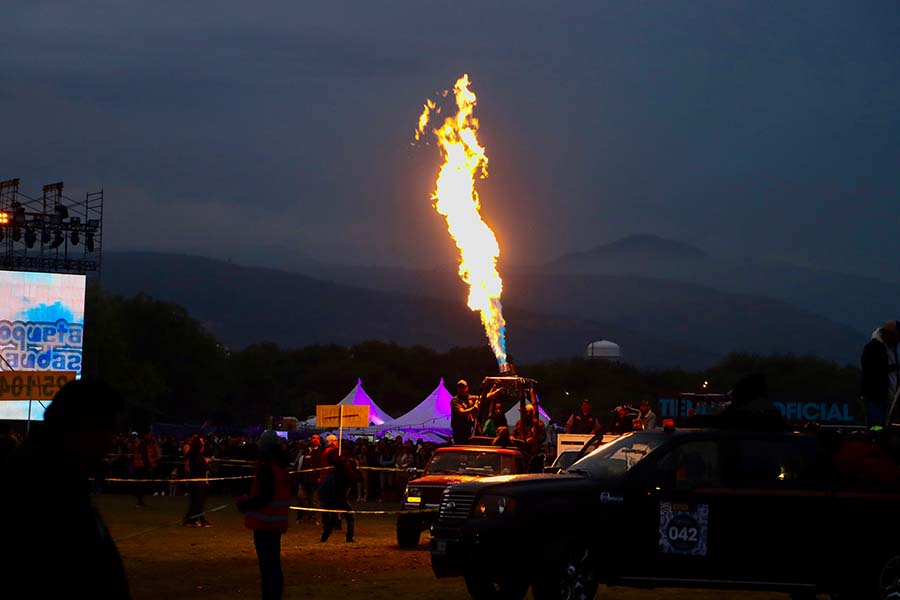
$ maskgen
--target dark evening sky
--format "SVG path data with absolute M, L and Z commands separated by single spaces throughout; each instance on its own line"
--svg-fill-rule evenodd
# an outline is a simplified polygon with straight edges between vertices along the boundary
M 42 184 L 64 179 L 70 196 L 102 187 L 106 190 L 106 250 L 154 249 L 265 262 L 266 257 L 287 251 L 333 262 L 422 266 L 454 261 L 454 250 L 428 200 L 439 160 L 435 148 L 410 146 L 422 101 L 468 71 L 479 99 L 482 139 L 491 161 L 491 176 L 480 185 L 486 220 L 495 228 L 507 262 L 533 263 L 639 232 L 690 242 L 721 255 L 751 255 L 900 280 L 900 4 L 894 1 L 735 2 L 719 0 L 683 2 L 271 2 L 17 2 L 5 7 L 0 96 L 3 136 L 0 178 L 21 177 L 23 193 L 38 195 Z

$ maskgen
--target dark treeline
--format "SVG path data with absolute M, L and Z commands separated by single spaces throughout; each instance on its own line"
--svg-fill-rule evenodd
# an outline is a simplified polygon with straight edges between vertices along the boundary
M 488 347 L 456 348 L 441 353 L 421 346 L 407 347 L 375 340 L 348 347 L 327 344 L 287 349 L 265 342 L 239 350 L 226 349 L 180 306 L 141 295 L 131 298 L 110 295 L 91 285 L 86 302 L 85 373 L 104 378 L 129 397 L 131 426 L 145 429 L 151 422 L 214 423 L 225 425 L 252 425 L 264 423 L 268 416 L 295 416 L 301 418 L 314 414 L 316 404 L 336 404 L 361 377 L 366 391 L 387 411 L 397 417 L 425 398 L 443 377 L 450 391 L 458 378 L 466 378 L 476 392 L 483 376 L 497 373 L 496 362 Z M 703 381 L 709 381 L 709 391 L 727 391 L 739 378 L 754 371 L 767 374 L 772 400 L 843 400 L 857 397 L 859 372 L 855 367 L 842 367 L 816 357 L 731 355 L 703 372 L 641 370 L 629 365 L 576 359 L 515 366 L 520 374 L 538 379 L 540 398 L 551 416 L 564 420 L 585 396 L 593 400 L 598 413 L 624 402 L 669 397 L 683 391 L 700 391 Z

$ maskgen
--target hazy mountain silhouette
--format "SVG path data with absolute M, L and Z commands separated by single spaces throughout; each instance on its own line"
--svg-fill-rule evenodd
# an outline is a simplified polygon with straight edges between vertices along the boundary
M 577 266 L 594 267 L 598 262 L 603 263 L 617 261 L 626 261 L 630 264 L 641 261 L 646 261 L 654 264 L 662 260 L 670 262 L 680 262 L 701 261 L 709 257 L 707 253 L 693 245 L 666 239 L 651 235 L 636 235 L 626 237 L 611 243 L 596 246 L 584 252 L 570 253 L 554 262 L 564 261 L 568 266 Z
M 900 284 L 856 275 L 811 269 L 789 264 L 751 258 L 733 258 L 715 257 L 694 246 L 652 236 L 631 236 L 610 244 L 599 245 L 587 251 L 567 254 L 536 268 L 542 272 L 554 274 L 619 275 L 647 277 L 695 283 L 725 291 L 769 297 L 787 302 L 799 308 L 816 313 L 861 332 L 869 332 L 886 319 L 899 317 Z
M 182 304 L 224 341 L 235 348 L 267 339 L 289 347 L 328 342 L 348 344 L 374 339 L 429 346 L 437 349 L 485 343 L 477 315 L 465 308 L 465 288 L 452 269 L 424 271 L 314 265 L 317 276 L 238 265 L 204 258 L 148 253 L 108 253 L 104 258 L 103 287 L 122 294 L 145 293 Z M 768 298 L 728 293 L 689 283 L 629 276 L 551 274 L 541 269 L 515 269 L 504 273 L 504 311 L 508 324 L 509 351 L 520 362 L 580 355 L 587 343 L 603 337 L 621 344 L 626 360 L 642 366 L 707 366 L 729 351 L 812 354 L 843 362 L 855 362 L 866 337 L 820 316 Z

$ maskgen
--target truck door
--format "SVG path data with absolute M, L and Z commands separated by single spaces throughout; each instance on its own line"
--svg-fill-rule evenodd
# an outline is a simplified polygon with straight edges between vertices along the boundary
M 687 581 L 697 579 L 720 579 L 723 568 L 728 566 L 732 550 L 727 531 L 731 508 L 727 493 L 725 472 L 726 452 L 721 440 L 711 437 L 690 439 L 675 445 L 654 461 L 643 465 L 636 477 L 636 485 L 630 485 L 626 505 L 630 514 L 628 520 L 631 533 L 626 539 L 632 557 L 640 557 L 622 567 L 623 578 L 638 581 Z
M 825 579 L 829 549 L 834 543 L 829 534 L 832 528 L 829 513 L 834 501 L 830 490 L 828 462 L 818 442 L 814 437 L 801 434 L 746 434 L 735 439 L 736 459 L 733 491 L 736 514 L 731 533 L 736 544 L 736 560 L 746 563 L 749 581 L 801 584 L 811 584 Z

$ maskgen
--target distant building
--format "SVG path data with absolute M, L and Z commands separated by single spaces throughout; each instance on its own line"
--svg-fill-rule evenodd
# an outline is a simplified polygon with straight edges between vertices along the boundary
M 605 340 L 599 340 L 589 344 L 585 349 L 585 359 L 596 359 L 612 361 L 617 361 L 621 359 L 621 350 L 619 345 L 611 341 Z

